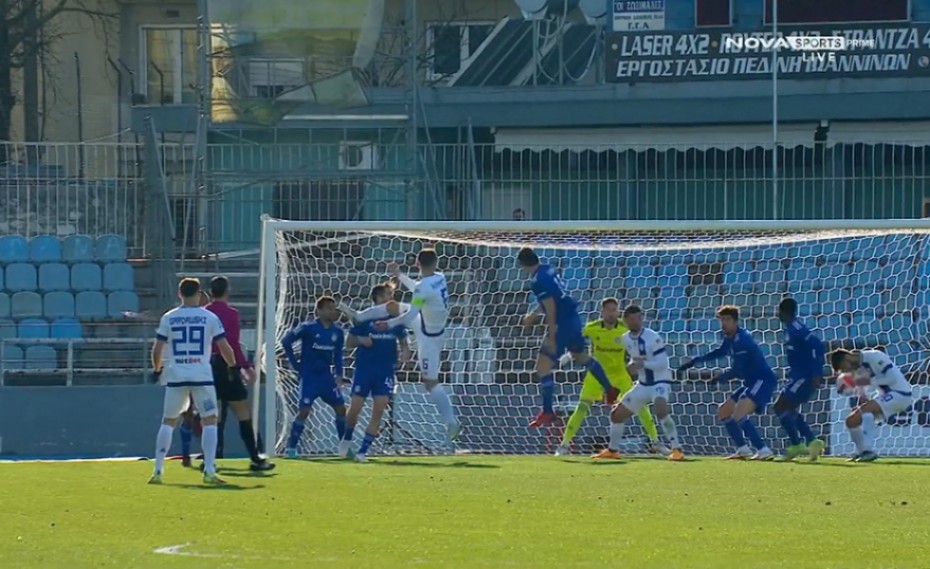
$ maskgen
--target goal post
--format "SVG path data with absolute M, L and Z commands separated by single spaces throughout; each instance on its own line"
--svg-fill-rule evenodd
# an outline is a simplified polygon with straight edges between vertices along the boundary
M 930 314 L 930 220 L 496 221 L 289 221 L 264 217 L 262 224 L 261 273 L 259 308 L 259 360 L 265 377 L 261 400 L 262 433 L 268 454 L 279 452 L 298 403 L 297 378 L 282 356 L 279 339 L 297 323 L 313 315 L 313 299 L 326 293 L 357 308 L 367 308 L 369 288 L 388 279 L 386 266 L 393 261 L 415 277 L 410 259 L 421 246 L 436 246 L 449 284 L 451 313 L 441 378 L 451 393 L 465 430 L 455 450 L 445 444 L 437 414 L 421 388 L 414 365 L 401 369 L 392 406 L 378 452 L 549 453 L 561 438 L 562 426 L 532 431 L 525 426 L 539 408 L 539 397 L 533 364 L 543 328 L 523 329 L 519 317 L 534 308 L 527 278 L 516 269 L 515 255 L 521 246 L 534 246 L 544 261 L 558 266 L 569 291 L 579 302 L 583 318 L 597 318 L 601 298 L 617 297 L 621 304 L 643 305 L 648 325 L 663 335 L 671 350 L 672 363 L 707 352 L 720 342 L 714 311 L 722 304 L 740 305 L 742 324 L 759 342 L 783 386 L 786 370 L 776 306 L 783 296 L 798 299 L 801 317 L 831 348 L 884 348 L 916 387 L 914 410 L 892 418 L 878 429 L 879 453 L 930 457 L 930 398 L 927 377 L 930 348 L 927 325 Z M 692 370 L 673 387 L 673 408 L 687 452 L 711 455 L 731 450 L 723 427 L 715 420 L 714 409 L 736 385 L 702 382 L 729 364 L 723 359 L 707 369 Z M 827 385 L 804 408 L 832 455 L 850 453 L 852 445 L 842 425 L 850 403 Z M 317 402 L 300 449 L 301 453 L 330 453 L 336 448 L 331 411 Z M 579 399 L 583 378 L 580 370 L 565 366 L 557 370 L 557 411 L 565 421 Z M 575 452 L 589 452 L 607 439 L 607 407 L 598 404 L 574 443 Z M 784 438 L 771 409 L 759 419 L 766 437 L 777 448 L 784 448 Z M 638 426 L 629 430 L 624 449 L 632 453 L 642 448 L 643 432 Z M 346 353 L 346 375 L 351 378 L 352 356 Z

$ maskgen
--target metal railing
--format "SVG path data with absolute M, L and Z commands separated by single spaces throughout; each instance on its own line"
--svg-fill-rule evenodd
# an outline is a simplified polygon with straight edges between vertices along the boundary
M 151 368 L 150 355 L 153 340 L 137 338 L 33 339 L 18 338 L 14 339 L 0 339 L 0 386 L 6 386 L 9 377 L 40 376 L 53 376 L 63 378 L 66 386 L 73 386 L 76 376 L 117 376 L 138 375 L 141 380 L 145 372 Z M 48 346 L 54 348 L 55 362 L 40 356 L 32 365 L 24 358 L 10 358 L 9 345 L 24 348 L 32 346 Z M 87 353 L 93 356 L 86 359 L 78 351 L 85 347 L 94 350 Z M 134 352 L 133 356 L 127 355 Z

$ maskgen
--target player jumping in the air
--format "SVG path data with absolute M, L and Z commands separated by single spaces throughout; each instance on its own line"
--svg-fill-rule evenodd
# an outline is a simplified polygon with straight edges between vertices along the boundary
M 634 385 L 627 369 L 627 351 L 621 338 L 628 330 L 620 321 L 619 305 L 617 298 L 607 298 L 601 302 L 601 318 L 585 325 L 583 335 L 590 340 L 593 354 L 601 363 L 612 385 L 618 389 L 621 394 L 628 392 Z M 605 392 L 590 370 L 585 376 L 578 404 L 567 423 L 561 445 L 556 452 L 556 456 L 564 456 L 569 454 L 569 446 L 584 422 L 595 402 L 603 399 Z M 642 407 L 638 414 L 644 430 L 650 439 L 649 451 L 655 453 L 662 451 L 656 427 L 649 409 Z M 564 354 L 559 363 L 566 364 L 571 358 L 571 354 Z
M 797 318 L 798 305 L 795 299 L 785 298 L 778 305 L 778 317 L 784 325 L 784 338 L 789 369 L 789 382 L 776 401 L 774 409 L 789 440 L 790 445 L 786 449 L 785 460 L 792 460 L 804 454 L 809 454 L 811 460 L 816 461 L 824 451 L 825 445 L 823 441 L 815 437 L 810 427 L 799 411 L 799 407 L 812 399 L 821 385 L 825 358 L 825 348 L 822 341 Z
M 369 448 L 379 435 L 383 413 L 391 398 L 395 380 L 395 372 L 399 362 L 409 361 L 410 353 L 407 343 L 407 331 L 402 325 L 383 331 L 377 329 L 376 323 L 369 321 L 356 325 L 350 330 L 347 342 L 347 349 L 356 348 L 355 359 L 355 368 L 350 406 L 347 417 L 347 426 L 339 450 L 341 456 L 352 456 L 351 449 L 353 434 L 366 398 L 370 395 L 373 399 L 371 416 L 362 442 L 354 456 L 355 461 L 366 462 Z M 375 304 L 382 304 L 391 299 L 393 289 L 387 285 L 378 285 L 372 289 L 371 297 Z
M 157 434 L 154 472 L 150 480 L 153 485 L 161 483 L 165 459 L 178 418 L 189 407 L 192 398 L 198 408 L 203 424 L 202 442 L 204 453 L 204 482 L 208 484 L 224 484 L 216 474 L 215 458 L 217 445 L 217 403 L 210 363 L 213 342 L 217 345 L 227 365 L 231 367 L 235 365 L 235 355 L 227 340 L 220 320 L 212 313 L 199 306 L 200 296 L 200 284 L 198 280 L 185 278 L 179 283 L 179 293 L 183 305 L 167 312 L 162 318 L 156 333 L 156 341 L 152 349 L 153 370 L 163 375 L 166 386 L 162 424 Z
M 290 458 L 297 457 L 297 447 L 314 402 L 318 397 L 333 408 L 338 439 L 343 440 L 346 427 L 346 406 L 339 383 L 343 376 L 343 352 L 345 339 L 343 330 L 336 324 L 339 314 L 334 298 L 323 296 L 316 301 L 315 319 L 301 324 L 286 334 L 281 341 L 283 349 L 293 369 L 298 372 L 300 380 L 300 409 L 293 422 L 286 447 L 286 455 Z M 297 341 L 301 341 L 301 352 L 299 361 L 292 347 Z
M 519 251 L 517 259 L 522 269 L 533 277 L 532 290 L 542 310 L 542 316 L 547 329 L 536 363 L 536 371 L 539 377 L 543 406 L 541 413 L 530 423 L 529 427 L 536 428 L 552 424 L 556 418 L 553 406 L 555 386 L 553 374 L 553 366 L 567 350 L 576 362 L 585 366 L 604 390 L 607 403 L 614 404 L 620 391 L 611 384 L 605 371 L 599 361 L 587 353 L 582 324 L 576 301 L 567 293 L 556 268 L 547 264 L 541 264 L 539 257 L 532 248 L 526 247 Z M 524 325 L 538 322 L 540 314 L 533 312 L 524 317 Z
M 737 449 L 728 459 L 742 460 L 750 457 L 754 460 L 774 460 L 774 454 L 750 421 L 749 415 L 753 413 L 763 414 L 777 386 L 777 379 L 759 347 L 750 334 L 739 326 L 739 308 L 735 306 L 723 306 L 717 312 L 723 336 L 722 346 L 702 356 L 685 360 L 679 371 L 683 371 L 702 363 L 709 362 L 728 355 L 731 359 L 731 368 L 716 378 L 717 382 L 738 378 L 743 380 L 743 386 L 734 391 L 718 409 L 718 417 L 724 424 Z M 744 437 L 749 439 L 756 451 L 754 456 Z
M 875 397 L 858 406 L 846 419 L 845 423 L 858 452 L 849 459 L 858 462 L 870 462 L 876 460 L 878 456 L 874 449 L 874 428 L 867 435 L 863 430 L 863 414 L 883 417 L 887 421 L 891 416 L 905 411 L 911 406 L 913 399 L 912 394 L 913 388 L 899 368 L 893 364 L 887 354 L 878 350 L 850 351 L 841 349 L 833 352 L 830 357 L 832 368 L 839 373 L 852 373 L 857 387 L 873 386 L 879 390 Z
M 447 283 L 444 275 L 438 271 L 439 258 L 435 250 L 428 248 L 420 251 L 416 257 L 421 278 L 418 282 L 401 272 L 396 264 L 389 265 L 389 272 L 405 287 L 414 292 L 409 308 L 398 315 L 399 305 L 393 301 L 376 305 L 358 313 L 343 304 L 339 308 L 356 322 L 380 320 L 376 327 L 383 332 L 400 325 L 411 327 L 414 331 L 417 347 L 417 357 L 423 383 L 446 426 L 447 441 L 456 441 L 461 432 L 461 426 L 448 393 L 439 381 L 446 328 L 449 317 L 449 301 Z

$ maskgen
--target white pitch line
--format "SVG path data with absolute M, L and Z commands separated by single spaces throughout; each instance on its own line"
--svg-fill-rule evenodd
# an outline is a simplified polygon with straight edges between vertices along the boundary
M 152 553 L 159 554 L 180 556 L 206 558 L 235 559 L 267 560 L 280 561 L 295 561 L 298 559 L 286 557 L 270 557 L 266 556 L 208 553 L 203 553 L 183 550 L 191 546 L 191 543 L 186 543 L 175 545 L 162 547 L 154 549 Z M 334 557 L 333 561 L 338 561 Z

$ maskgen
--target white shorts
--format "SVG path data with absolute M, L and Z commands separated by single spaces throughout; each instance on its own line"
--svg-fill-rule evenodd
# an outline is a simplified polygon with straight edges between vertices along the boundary
M 177 418 L 188 409 L 192 398 L 201 417 L 208 417 L 217 415 L 217 401 L 215 389 L 213 385 L 193 386 L 170 386 L 166 386 L 163 411 L 163 418 L 170 419 Z
M 621 404 L 635 414 L 645 407 L 660 398 L 668 400 L 671 386 L 666 383 L 660 383 L 652 385 L 645 385 L 638 382 L 621 398 Z
M 418 329 L 415 329 L 415 335 L 417 346 L 417 358 L 423 379 L 438 380 L 441 368 L 441 356 L 445 341 L 445 333 L 438 336 L 428 336 Z
M 880 407 L 883 417 L 886 419 L 895 414 L 906 411 L 911 405 L 913 401 L 913 397 L 896 391 L 888 391 L 890 392 L 877 394 L 873 399 Z

